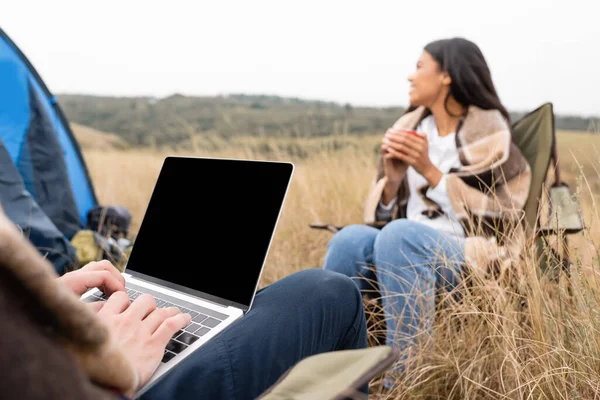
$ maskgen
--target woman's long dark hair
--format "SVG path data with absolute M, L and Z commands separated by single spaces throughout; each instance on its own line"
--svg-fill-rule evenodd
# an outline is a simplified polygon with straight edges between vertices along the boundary
M 450 90 L 444 102 L 447 111 L 447 102 L 450 95 L 459 103 L 465 107 L 473 105 L 485 110 L 497 109 L 506 119 L 510 124 L 510 117 L 508 112 L 501 102 L 496 91 L 487 62 L 478 46 L 472 42 L 462 38 L 451 38 L 432 42 L 426 45 L 424 49 L 439 63 L 441 70 L 449 74 L 451 78 Z

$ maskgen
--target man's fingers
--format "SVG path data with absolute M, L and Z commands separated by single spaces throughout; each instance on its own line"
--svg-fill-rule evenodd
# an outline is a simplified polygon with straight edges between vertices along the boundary
M 102 308 L 98 314 L 119 314 L 126 310 L 131 304 L 130 300 L 128 296 L 125 292 L 116 292 L 111 295 Z
M 116 279 L 122 283 L 123 287 L 125 286 L 125 280 L 122 274 L 118 270 L 117 268 L 113 266 L 111 262 L 107 260 L 103 260 L 95 262 L 91 262 L 82 267 L 82 270 L 97 271 L 107 271 L 111 273 Z
M 103 307 L 105 303 L 105 301 L 94 301 L 96 302 L 86 303 L 85 303 L 93 312 L 98 313 Z
M 111 272 L 104 270 L 99 270 L 95 271 L 90 271 L 82 272 L 81 277 L 85 286 L 89 289 L 94 288 L 98 288 L 102 291 L 109 296 L 114 293 L 121 291 L 121 292 L 125 291 L 125 285 L 119 280 Z
M 159 343 L 166 345 L 171 337 L 179 330 L 183 329 L 191 320 L 191 316 L 188 314 L 179 313 L 164 320 L 155 332 L 153 336 Z
M 161 324 L 168 318 L 172 317 L 181 313 L 179 309 L 175 307 L 169 307 L 165 308 L 158 308 L 151 312 L 143 321 L 150 334 L 154 334 Z
M 156 309 L 156 302 L 152 296 L 148 294 L 144 294 L 140 296 L 130 305 L 125 313 L 127 314 L 129 318 L 133 318 L 137 320 L 142 320 L 145 318 Z

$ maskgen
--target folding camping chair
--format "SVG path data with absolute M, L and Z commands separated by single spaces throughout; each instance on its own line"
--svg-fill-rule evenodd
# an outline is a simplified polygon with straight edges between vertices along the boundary
M 532 171 L 532 179 L 530 193 L 525 206 L 526 223 L 532 230 L 538 252 L 537 261 L 544 272 L 559 279 L 561 270 L 569 276 L 571 263 L 568 247 L 567 235 L 578 233 L 584 229 L 584 225 L 580 206 L 568 184 L 561 179 L 556 141 L 555 120 L 551 103 L 547 103 L 521 118 L 513 124 L 513 140 L 529 163 Z M 546 222 L 542 220 L 542 210 L 541 203 L 547 198 L 548 213 Z M 558 240 L 558 249 L 553 249 L 548 242 L 549 236 L 556 236 Z M 553 175 L 553 182 L 548 189 L 545 184 L 547 176 L 550 171 Z
M 571 263 L 568 250 L 567 235 L 577 233 L 584 229 L 583 220 L 578 202 L 568 185 L 561 180 L 556 143 L 555 122 L 552 103 L 546 103 L 521 118 L 512 125 L 513 135 L 513 140 L 531 166 L 532 178 L 530 193 L 525 205 L 525 212 L 526 222 L 538 249 L 537 260 L 542 271 L 558 278 L 561 270 L 569 275 Z M 326 229 L 334 233 L 341 229 L 345 226 L 329 224 L 311 224 L 310 227 L 316 229 Z M 548 214 L 547 219 L 542 225 L 541 207 L 544 197 L 548 199 Z M 558 236 L 559 250 L 555 250 L 548 246 L 548 238 L 553 235 Z M 553 183 L 548 189 L 545 185 L 547 176 L 552 165 Z M 385 226 L 386 222 L 378 222 L 369 225 L 379 228 Z M 556 266 L 562 266 L 558 271 Z

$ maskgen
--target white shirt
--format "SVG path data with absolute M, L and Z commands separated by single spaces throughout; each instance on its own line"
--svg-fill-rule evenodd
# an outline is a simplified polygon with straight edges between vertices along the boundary
M 458 221 L 452 208 L 448 196 L 446 186 L 446 177 L 451 168 L 457 168 L 461 166 L 455 140 L 455 132 L 443 137 L 439 135 L 433 116 L 429 115 L 421 121 L 416 130 L 421 133 L 426 133 L 429 145 L 429 157 L 432 163 L 442 172 L 443 176 L 436 187 L 428 189 L 426 196 L 440 206 L 444 214 L 435 218 L 430 218 L 422 213 L 428 208 L 417 190 L 422 187 L 428 185 L 427 180 L 412 167 L 408 167 L 407 174 L 409 193 L 407 208 L 407 219 L 419 222 L 439 231 L 461 237 L 465 236 L 464 230 Z M 384 212 L 391 209 L 395 203 L 394 199 L 389 205 L 384 205 L 380 202 L 379 209 Z

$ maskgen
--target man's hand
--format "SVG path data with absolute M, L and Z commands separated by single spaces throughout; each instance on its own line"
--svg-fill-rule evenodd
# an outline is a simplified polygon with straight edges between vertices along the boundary
M 97 314 L 98 318 L 105 324 L 123 352 L 135 368 L 139 378 L 139 386 L 145 384 L 150 378 L 159 365 L 169 340 L 178 330 L 183 329 L 190 321 L 192 317 L 188 314 L 182 314 L 178 308 L 156 308 L 155 300 L 149 294 L 143 294 L 132 303 L 125 292 L 116 292 L 105 302 L 101 302 L 101 307 Z M 134 393 L 126 393 L 130 396 Z
M 58 278 L 59 282 L 67 287 L 74 293 L 79 296 L 83 295 L 86 291 L 92 288 L 97 288 L 109 296 L 115 292 L 121 291 L 125 291 L 125 280 L 121 273 L 107 260 L 96 262 L 92 262 L 77 270 L 65 274 Z
M 140 386 L 147 382 L 159 365 L 170 338 L 179 330 L 184 328 L 192 318 L 189 314 L 182 314 L 178 308 L 157 308 L 154 298 L 147 294 L 141 295 L 132 304 L 125 290 L 125 279 L 117 269 L 108 261 L 91 262 L 78 270 L 65 274 L 57 279 L 79 297 L 91 288 L 98 288 L 109 296 L 109 300 L 89 303 L 90 307 L 95 311 L 98 318 L 107 328 L 115 341 L 132 364 L 137 372 Z M 125 393 L 131 396 L 135 393 Z

